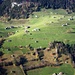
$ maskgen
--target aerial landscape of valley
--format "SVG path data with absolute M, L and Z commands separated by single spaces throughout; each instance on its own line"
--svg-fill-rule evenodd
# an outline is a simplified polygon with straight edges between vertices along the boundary
M 0 75 L 75 75 L 75 0 L 0 0 Z

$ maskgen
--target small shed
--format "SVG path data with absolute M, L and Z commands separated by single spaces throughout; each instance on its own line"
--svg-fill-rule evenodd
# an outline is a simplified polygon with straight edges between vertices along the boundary
M 30 27 L 30 26 L 26 26 L 25 29 L 31 28 Z
M 58 75 L 55 73 L 51 74 L 54 75 Z
M 61 73 L 60 71 L 58 75 L 63 75 L 62 71 Z
M 40 31 L 40 29 L 38 28 L 36 28 L 31 31 Z

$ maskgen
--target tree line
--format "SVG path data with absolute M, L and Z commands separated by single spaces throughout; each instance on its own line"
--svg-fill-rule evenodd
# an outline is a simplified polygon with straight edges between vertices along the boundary
M 59 55 L 63 54 L 68 55 L 70 54 L 71 56 L 72 62 L 73 60 L 75 64 L 75 44 L 70 44 L 72 45 L 68 44 L 63 43 L 65 42 L 59 41 L 55 41 L 50 43 L 49 42 L 49 47 L 50 49 L 57 48 L 58 52 Z
M 74 6 L 75 8 L 75 0 L 3 0 L 1 1 L 0 2 L 0 16 L 6 16 L 7 17 L 8 16 L 12 18 L 28 18 L 30 14 L 34 11 L 38 11 L 42 8 L 43 8 L 50 9 L 48 8 L 56 9 L 63 8 L 61 9 L 66 9 L 72 12 L 74 12 L 75 10 Z M 22 3 L 22 5 L 20 6 L 15 5 L 12 9 L 11 5 L 12 7 L 12 2 Z

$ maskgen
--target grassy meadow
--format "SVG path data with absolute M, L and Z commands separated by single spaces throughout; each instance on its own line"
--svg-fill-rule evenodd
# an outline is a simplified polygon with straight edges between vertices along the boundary
M 52 67 L 38 68 L 40 69 L 31 70 L 27 72 L 28 74 L 29 75 L 52 75 L 53 73 L 57 73 L 61 72 L 66 73 L 63 75 L 74 75 L 74 69 L 68 64 L 63 64 L 62 66 L 54 68 Z
M 30 45 L 35 48 L 42 47 L 48 47 L 48 44 L 53 41 L 55 40 L 58 41 L 63 41 L 65 43 L 74 44 L 75 42 L 75 13 L 70 14 L 66 14 L 68 13 L 64 10 L 62 9 L 55 10 L 51 9 L 43 9 L 39 12 L 35 12 L 29 16 L 31 17 L 27 19 L 22 19 L 18 20 L 14 19 L 13 21 L 13 19 L 9 22 L 1 22 L 0 20 L 0 37 L 2 37 L 6 39 L 3 44 L 2 47 L 1 49 L 0 47 L 0 50 L 7 54 L 18 53 L 18 52 L 22 54 L 23 53 L 25 53 L 29 51 L 29 49 L 25 47 L 29 45 Z M 74 75 L 74 70 L 69 64 L 65 64 L 59 67 L 60 68 L 56 67 L 58 68 L 51 67 L 47 67 L 39 69 L 33 70 L 27 72 L 28 74 L 29 75 L 52 75 L 55 71 L 55 73 L 64 72 L 68 75 Z M 7 27 L 11 27 L 9 26 L 13 26 L 16 28 L 4 29 Z M 9 36 L 8 37 L 8 33 L 13 33 L 11 32 L 15 33 Z M 26 46 L 22 49 L 20 49 L 19 46 Z M 35 29 L 41 29 L 38 31 L 32 31 Z M 30 26 L 30 28 L 26 29 L 25 28 L 26 26 Z M 73 20 L 69 20 L 72 16 Z M 63 24 L 67 24 L 66 26 L 62 26 Z M 7 50 L 7 48 L 9 48 L 12 50 Z M 24 31 L 26 30 L 29 32 Z M 39 42 L 36 42 L 37 41 Z
M 49 10 L 43 9 L 42 8 L 41 12 L 35 12 L 31 15 L 29 16 L 31 17 L 26 20 L 12 20 L 8 23 L 4 24 L 6 23 L 0 23 L 0 33 L 1 33 L 0 35 L 5 36 L 6 36 L 8 32 L 12 32 L 16 33 L 6 38 L 6 40 L 3 45 L 4 48 L 9 47 L 11 48 L 15 46 L 21 46 L 19 45 L 25 46 L 30 44 L 32 46 L 36 48 L 41 46 L 42 47 L 47 47 L 49 42 L 56 40 L 66 42 L 64 43 L 68 43 L 72 44 L 75 43 L 75 38 L 74 40 L 75 36 L 75 18 L 74 13 L 70 14 L 66 14 L 66 11 L 62 9 L 57 10 L 47 9 Z M 8 26 L 13 26 L 11 25 L 16 26 L 18 27 L 6 30 L 4 28 Z M 25 31 L 25 28 L 26 26 L 30 26 L 30 28 L 26 29 L 30 32 L 26 33 Z M 39 31 L 31 31 L 37 28 L 41 30 Z M 72 15 L 74 19 L 72 20 L 68 20 Z M 70 25 L 64 26 L 61 25 L 65 24 L 67 23 Z M 7 40 L 12 40 L 11 42 L 7 42 Z M 38 41 L 38 43 L 35 43 L 35 41 Z M 21 22 L 22 21 L 24 22 Z

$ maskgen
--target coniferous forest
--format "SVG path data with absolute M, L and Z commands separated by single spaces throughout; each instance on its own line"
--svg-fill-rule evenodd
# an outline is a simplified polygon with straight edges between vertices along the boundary
M 40 8 L 46 8 L 47 9 L 52 8 L 53 9 L 57 9 L 61 8 L 66 10 L 70 15 L 71 12 L 75 12 L 75 7 L 74 9 L 75 5 L 75 0 L 0 0 L 0 16 L 9 16 L 11 18 L 19 18 L 17 19 L 22 18 L 28 18 L 30 14 L 34 11 L 38 11 L 42 9 Z

